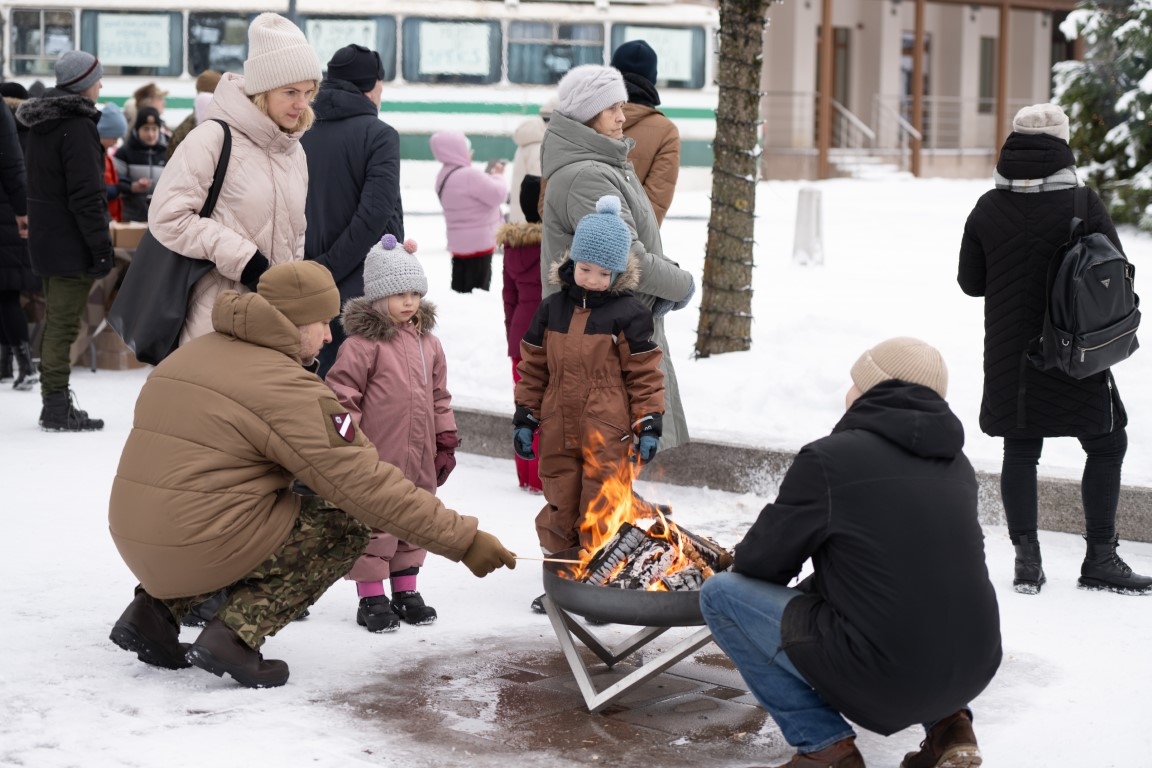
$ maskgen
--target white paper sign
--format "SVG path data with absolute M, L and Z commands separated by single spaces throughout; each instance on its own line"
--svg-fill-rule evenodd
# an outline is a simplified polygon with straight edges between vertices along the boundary
M 325 67 L 337 50 L 351 44 L 358 44 L 375 51 L 378 45 L 377 30 L 377 22 L 373 19 L 326 19 L 307 19 L 305 23 L 305 35 L 315 51 L 321 63 Z
M 171 17 L 167 14 L 139 14 L 101 13 L 97 20 L 97 32 L 98 48 L 96 55 L 104 64 L 114 66 L 147 67 L 168 67 L 170 63 L 170 27 Z
M 490 47 L 491 26 L 481 23 L 455 23 L 423 22 L 420 27 L 419 41 L 420 51 L 420 63 L 419 70 L 421 74 L 441 74 L 486 76 L 491 72 Z
M 693 30 L 653 27 L 625 26 L 625 42 L 635 40 L 645 40 L 657 54 L 657 68 L 659 80 L 686 81 L 690 82 L 694 80 L 693 52 Z

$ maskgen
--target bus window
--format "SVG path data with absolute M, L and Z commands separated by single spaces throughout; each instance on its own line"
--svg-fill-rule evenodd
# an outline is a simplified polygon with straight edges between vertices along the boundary
M 603 64 L 604 34 L 601 24 L 554 24 L 550 22 L 512 21 L 509 28 L 508 76 L 510 82 L 520 84 L 551 85 L 557 83 L 572 67 L 584 64 Z
M 224 72 L 242 73 L 246 52 L 247 29 L 250 21 L 248 15 L 237 13 L 193 12 L 189 14 L 188 39 L 188 68 L 191 75 L 195 76 L 208 69 Z
M 81 48 L 92 53 L 100 60 L 105 76 L 131 75 L 148 76 L 179 76 L 183 70 L 182 15 L 178 12 L 153 12 L 91 11 L 86 10 L 81 12 Z
M 410 82 L 441 83 L 488 84 L 498 82 L 501 76 L 502 36 L 499 21 L 484 21 L 408 18 L 403 21 L 402 68 L 404 78 Z
M 306 16 L 302 18 L 301 24 L 308 40 L 316 52 L 322 67 L 326 68 L 334 53 L 345 46 L 352 44 L 362 45 L 378 53 L 384 68 L 384 82 L 393 81 L 396 75 L 396 19 L 389 16 L 367 17 L 362 18 Z
M 13 75 L 50 75 L 54 73 L 54 61 L 63 53 L 75 48 L 74 25 L 74 15 L 73 11 L 18 9 L 11 12 L 11 69 Z
M 644 40 L 653 48 L 658 58 L 658 87 L 699 89 L 705 86 L 705 30 L 701 27 L 676 27 L 644 26 L 632 24 L 613 24 L 611 32 L 611 42 L 613 51 L 622 43 L 633 40 Z

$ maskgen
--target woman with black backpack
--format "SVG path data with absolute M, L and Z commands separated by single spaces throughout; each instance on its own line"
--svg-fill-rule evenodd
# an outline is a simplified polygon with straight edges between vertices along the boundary
M 1068 237 L 1078 183 L 1067 116 L 1057 104 L 1040 104 L 1022 108 L 1013 119 L 1013 131 L 1004 142 L 994 174 L 996 188 L 984 193 L 967 219 L 960 251 L 958 281 L 964 293 L 985 299 L 984 385 L 979 424 L 986 434 L 1005 438 L 1000 491 L 1016 556 L 1013 586 L 1017 592 L 1037 595 L 1045 581 L 1037 535 L 1037 468 L 1045 437 L 1077 437 L 1087 455 L 1081 484 L 1087 547 L 1078 586 L 1127 594 L 1152 594 L 1152 579 L 1134 573 L 1118 555 L 1115 522 L 1124 456 L 1127 448 L 1127 416 L 1110 368 L 1078 380 L 1056 369 L 1042 370 L 1028 361 L 1042 330 L 1048 299 L 1048 266 Z M 1122 250 L 1114 225 L 1097 193 L 1088 189 L 1086 232 L 1100 232 Z

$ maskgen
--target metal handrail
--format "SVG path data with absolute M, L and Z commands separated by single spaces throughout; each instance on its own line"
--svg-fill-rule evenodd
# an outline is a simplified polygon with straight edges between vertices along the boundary
M 876 140 L 876 134 L 866 123 L 836 100 L 830 99 L 831 105 L 838 114 L 840 118 L 848 123 L 867 139 L 870 144 L 874 144 Z

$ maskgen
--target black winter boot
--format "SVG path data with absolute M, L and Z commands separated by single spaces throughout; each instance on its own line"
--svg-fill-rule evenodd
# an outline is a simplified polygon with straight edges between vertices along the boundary
M 1043 570 L 1039 544 L 1035 532 L 1012 539 L 1015 550 L 1015 557 L 1013 586 L 1015 591 L 1022 594 L 1038 594 L 1046 580 Z
M 214 617 L 206 626 L 187 653 L 187 660 L 193 665 L 219 676 L 227 673 L 240 684 L 250 688 L 270 688 L 284 685 L 290 676 L 287 663 L 280 660 L 265 660 L 261 653 L 251 648 L 230 628 L 219 619 Z
M 436 620 L 437 614 L 435 609 L 426 605 L 420 593 L 416 591 L 402 591 L 393 593 L 391 605 L 393 611 L 402 619 L 409 624 L 416 625 L 430 624 Z
M 1116 551 L 1118 544 L 1118 537 L 1114 537 L 1111 541 L 1101 543 L 1087 540 L 1087 553 L 1081 568 L 1081 576 L 1078 581 L 1079 588 L 1094 590 L 1105 590 L 1126 595 L 1143 595 L 1152 593 L 1152 578 L 1136 574 L 1120 557 Z
M 171 669 L 182 669 L 191 666 L 184 656 L 189 646 L 179 642 L 179 627 L 166 606 L 160 601 L 138 587 L 135 597 L 114 625 L 110 637 L 115 644 L 126 650 L 136 653 L 139 660 L 150 665 Z
M 29 391 L 39 383 L 39 374 L 33 361 L 30 347 L 27 341 L 13 349 L 18 370 L 12 388 L 19 391 Z
M 356 618 L 357 624 L 374 633 L 389 632 L 397 630 L 400 624 L 400 619 L 392 609 L 387 595 L 378 596 L 361 598 L 359 602 Z
M 72 392 L 55 392 L 46 394 L 43 398 L 43 406 L 40 417 L 40 425 L 43 430 L 59 432 L 92 431 L 103 429 L 104 424 L 103 420 L 90 418 L 86 411 L 75 409 Z
M 13 378 L 14 348 L 7 345 L 0 345 L 0 381 L 8 380 Z

